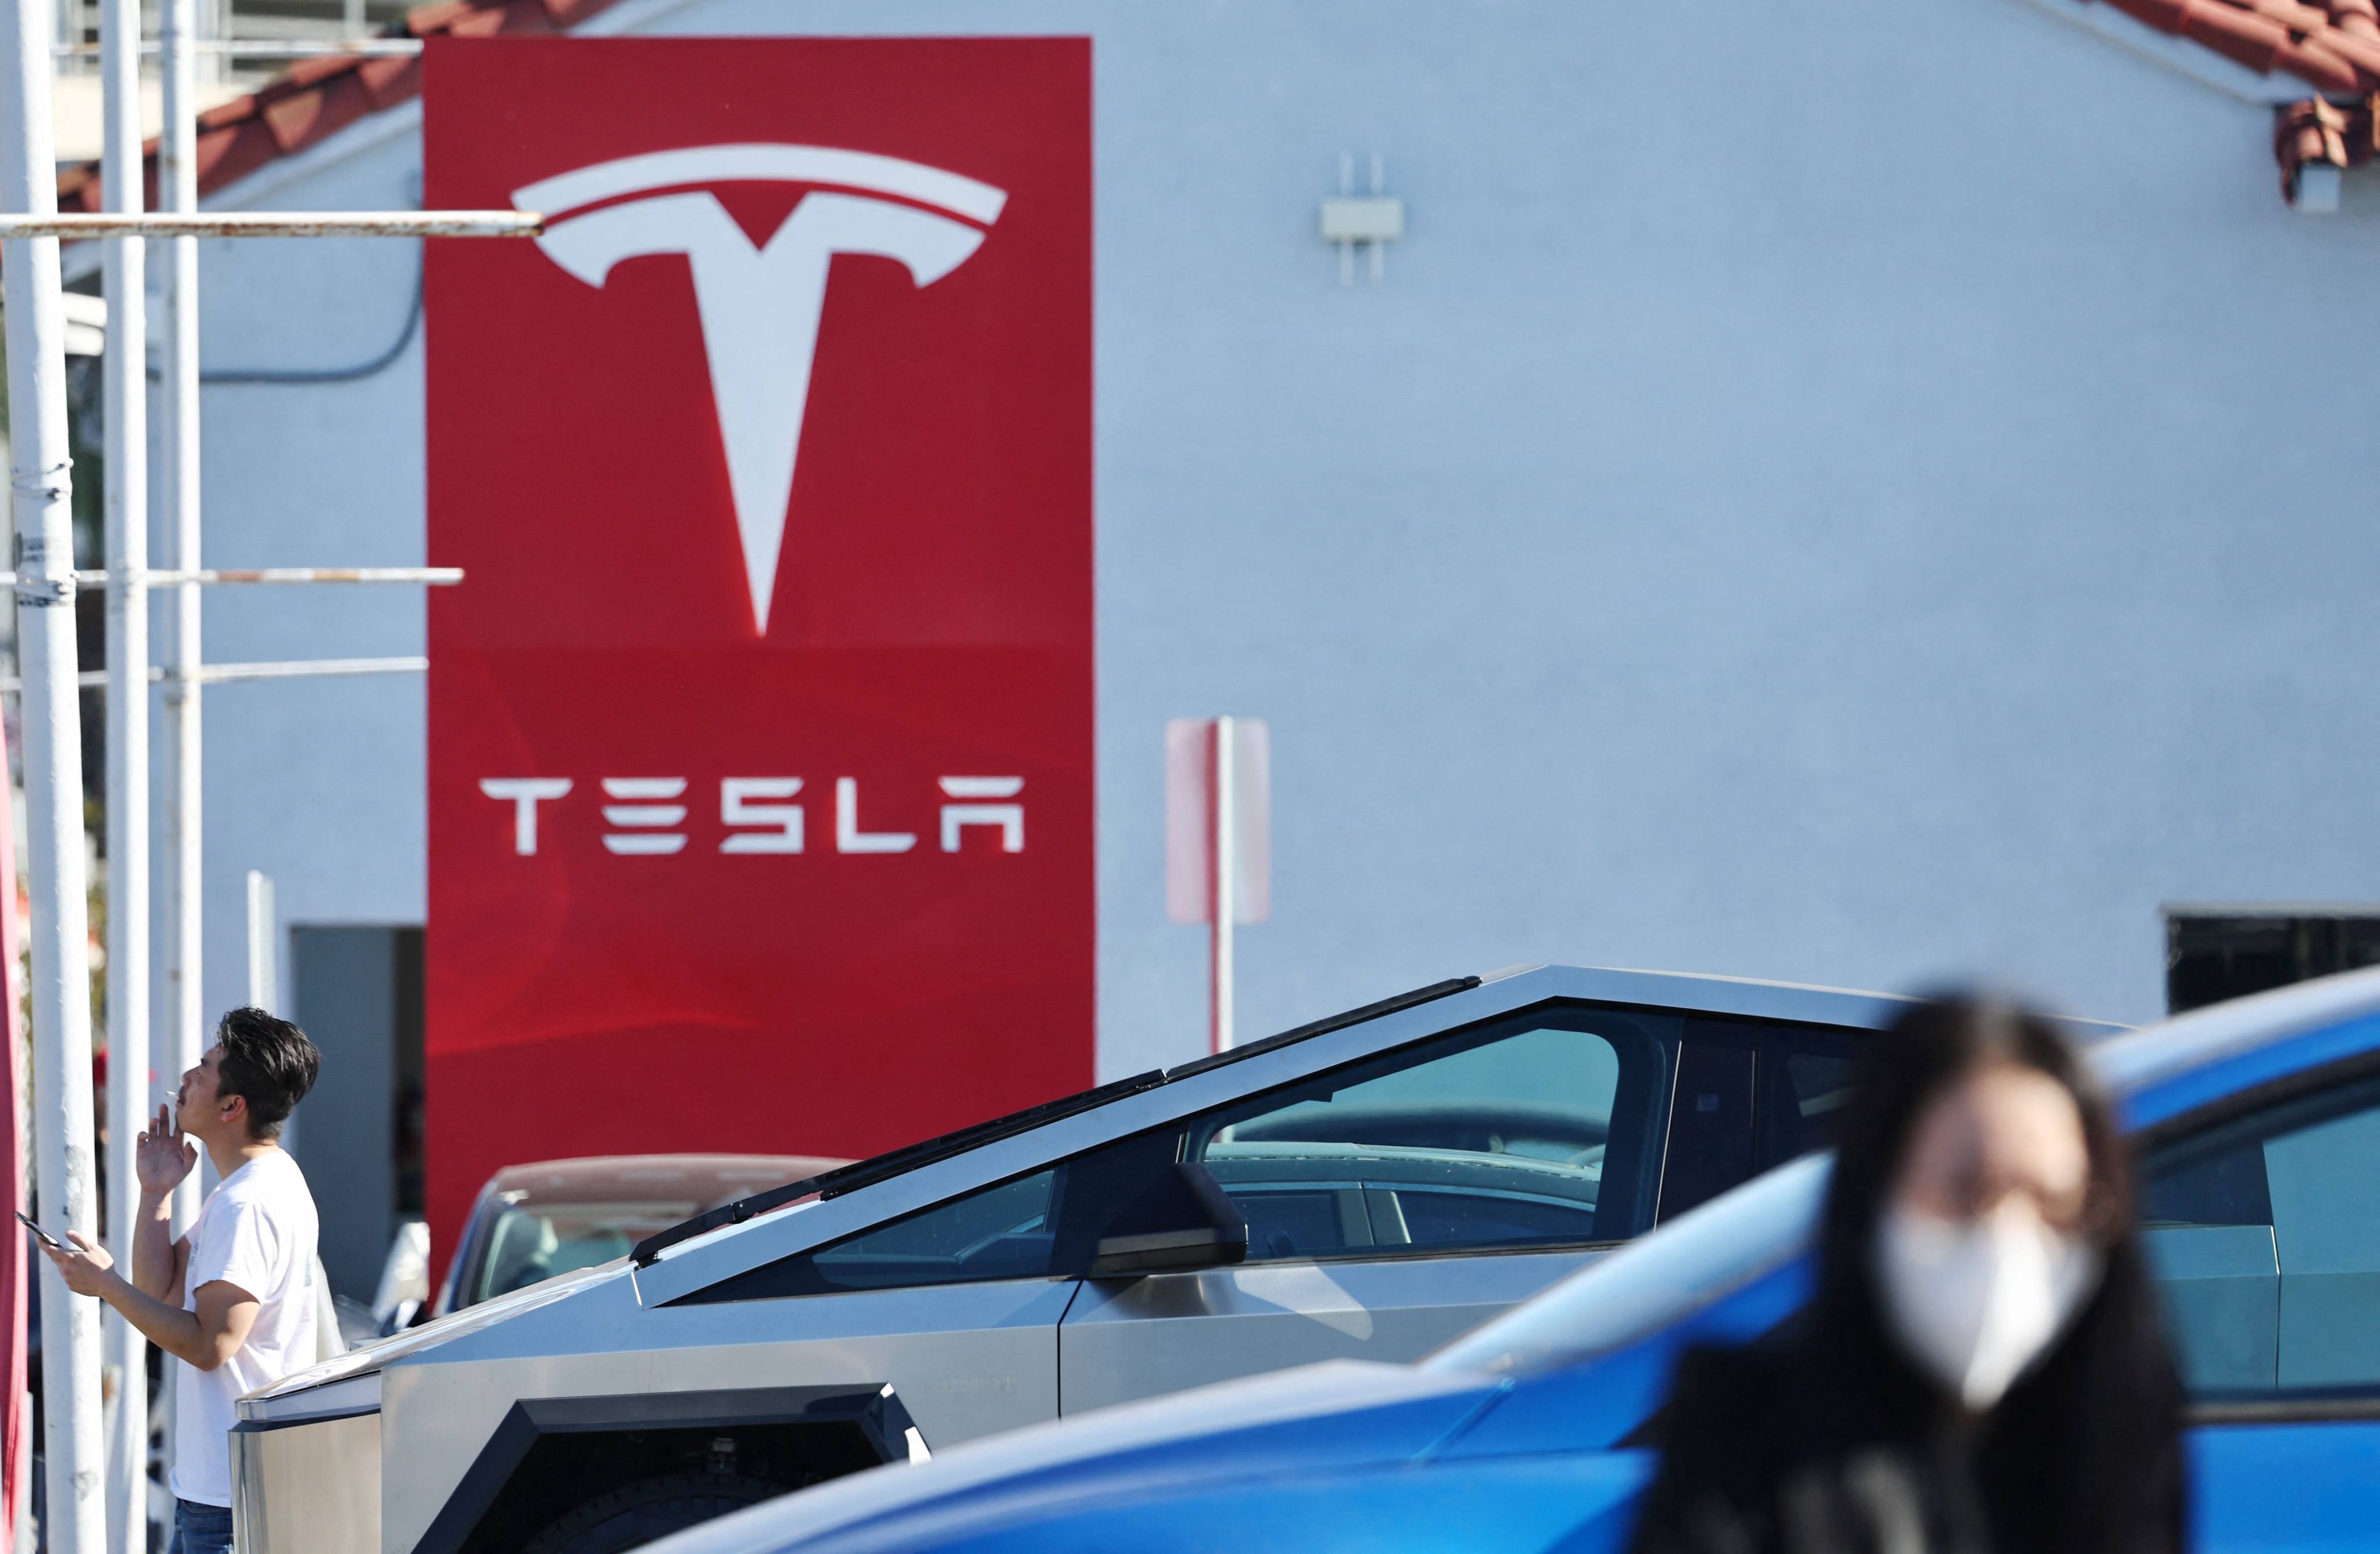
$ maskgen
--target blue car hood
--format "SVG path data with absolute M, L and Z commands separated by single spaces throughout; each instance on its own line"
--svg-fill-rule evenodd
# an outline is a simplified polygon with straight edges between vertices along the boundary
M 974 1516 L 1002 1523 L 1066 1501 L 1284 1473 L 1320 1474 L 1409 1462 L 1452 1436 L 1501 1396 L 1508 1383 L 1474 1374 L 1432 1372 L 1401 1365 L 1339 1361 L 1224 1383 L 1037 1426 L 951 1449 L 926 1462 L 873 1469 L 692 1528 L 649 1547 L 648 1554 L 769 1554 L 793 1548 L 893 1548 L 929 1540 L 934 1530 Z
M 1291 1463 L 1267 1475 L 1152 1487 L 1099 1479 L 1036 1496 L 1004 1493 L 934 1506 L 786 1546 L 808 1554 L 1618 1554 L 1633 1522 L 1633 1502 L 1654 1466 L 1649 1451 L 1475 1459 L 1459 1464 L 1409 1463 L 1319 1470 Z

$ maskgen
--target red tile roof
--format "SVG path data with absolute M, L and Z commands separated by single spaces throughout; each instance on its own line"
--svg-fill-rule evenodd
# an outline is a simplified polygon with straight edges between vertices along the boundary
M 2300 168 L 2313 163 L 2346 168 L 2372 159 L 2375 150 L 2375 108 L 2380 108 L 2380 0 L 2103 0 L 2106 4 L 2165 32 L 2184 37 L 2259 73 L 2279 72 L 2295 77 L 2326 94 L 2288 104 L 2277 112 L 2275 145 L 2284 199 L 2296 202 Z M 2330 101 L 2338 96 L 2359 99 L 2350 104 Z
M 211 109 L 200 116 L 197 147 L 200 193 L 203 198 L 273 162 L 311 146 L 365 116 L 411 100 L 420 91 L 420 58 L 343 55 L 302 62 L 254 92 Z M 438 0 L 412 10 L 389 33 L 411 37 L 550 34 L 565 30 L 609 6 L 614 0 Z M 65 169 L 59 176 L 58 201 L 62 212 L 102 210 L 101 168 L 94 161 Z M 155 209 L 157 142 L 152 140 L 144 148 L 145 205 Z
M 2295 76 L 2326 93 L 2366 94 L 2380 91 L 2380 5 L 2374 0 L 2103 0 L 2106 4 L 2162 31 L 2186 37 L 2258 73 L 2279 71 Z
M 2187 38 L 2252 70 L 2291 74 L 2325 93 L 2362 99 L 2345 107 L 2316 97 L 2288 105 L 2278 113 L 2275 144 L 2285 196 L 2293 199 L 2298 168 L 2312 161 L 2344 167 L 2368 161 L 2380 147 L 2380 0 L 2100 0 L 2158 30 Z M 313 144 L 364 116 L 413 98 L 420 89 L 419 58 L 340 56 L 299 64 L 256 92 L 213 108 L 200 117 L 198 156 L 201 196 Z M 391 32 L 398 36 L 548 34 L 566 30 L 613 4 L 614 0 L 439 0 L 412 10 Z M 99 165 L 90 162 L 63 171 L 58 185 L 62 211 L 101 210 Z M 145 157 L 146 203 L 155 205 L 156 144 L 151 141 Z

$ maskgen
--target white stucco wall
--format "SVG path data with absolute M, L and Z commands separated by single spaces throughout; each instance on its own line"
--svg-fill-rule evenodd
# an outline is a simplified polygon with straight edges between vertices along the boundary
M 2380 193 L 2352 178 L 2340 216 L 2295 216 L 2276 196 L 2266 112 L 2019 0 L 1788 0 L 1717 14 L 1580 0 L 1482 5 L 690 0 L 650 22 L 671 33 L 1087 31 L 1096 38 L 1100 1072 L 1114 1075 L 1202 1049 L 1204 938 L 1162 916 L 1161 724 L 1227 710 L 1272 721 L 1277 919 L 1242 935 L 1242 1029 L 1269 1030 L 1442 976 L 1538 958 L 1884 987 L 1981 973 L 2098 1015 L 2140 1020 L 2162 1008 L 2161 902 L 2380 899 L 2380 830 L 2365 781 L 2380 752 L 2365 625 L 2380 537 L 2362 510 L 2380 465 L 2348 367 L 2380 345 L 2380 321 L 2356 306 L 2380 243 Z M 209 1003 L 240 994 L 243 871 L 273 872 L 286 921 L 419 921 L 423 911 L 422 690 L 415 682 L 339 681 L 209 693 Z M 350 387 L 219 387 L 205 398 L 209 563 L 408 563 L 423 558 L 419 342 L 384 374 Z M 205 327 L 212 367 L 336 365 L 377 355 L 403 322 L 417 260 L 407 245 L 247 245 L 207 252 Z M 420 651 L 418 595 L 222 591 L 210 603 L 211 658 Z M 1343 151 L 1382 154 L 1410 218 L 1384 285 L 1344 288 L 1313 224 Z M 232 201 L 322 209 L 411 202 L 419 138 L 373 130 L 353 155 L 328 147 Z

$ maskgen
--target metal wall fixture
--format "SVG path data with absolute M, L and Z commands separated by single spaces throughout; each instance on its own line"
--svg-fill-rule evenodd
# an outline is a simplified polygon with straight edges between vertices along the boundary
M 1354 190 L 1355 159 L 1353 153 L 1342 153 L 1340 162 L 1340 195 L 1321 200 L 1319 214 L 1319 235 L 1339 249 L 1341 285 L 1351 285 L 1354 283 L 1357 248 L 1367 249 L 1371 284 L 1379 285 L 1385 279 L 1385 245 L 1404 236 L 1404 207 L 1402 199 L 1385 194 L 1384 159 L 1376 152 L 1369 157 L 1369 194 L 1358 195 Z

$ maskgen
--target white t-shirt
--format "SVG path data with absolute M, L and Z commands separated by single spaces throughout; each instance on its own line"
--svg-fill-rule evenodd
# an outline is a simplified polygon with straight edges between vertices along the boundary
M 318 1215 L 300 1168 L 287 1153 L 277 1148 L 256 1157 L 224 1180 L 205 1201 L 191 1230 L 183 1308 L 196 1311 L 196 1292 L 209 1282 L 227 1281 L 257 1298 L 260 1311 L 241 1348 L 212 1372 L 177 1362 L 172 1490 L 181 1499 L 227 1507 L 233 1502 L 227 1437 L 237 1421 L 236 1400 L 315 1362 L 318 1293 L 312 1288 L 318 1235 Z

